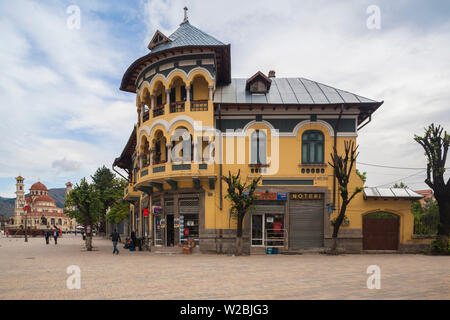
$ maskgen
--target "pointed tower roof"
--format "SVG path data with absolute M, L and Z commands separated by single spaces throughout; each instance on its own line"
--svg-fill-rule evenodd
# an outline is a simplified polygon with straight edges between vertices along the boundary
M 152 53 L 172 48 L 188 46 L 221 46 L 225 44 L 215 38 L 211 36 L 199 29 L 191 25 L 187 19 L 181 23 L 179 28 L 167 38 L 171 41 L 167 41 L 153 48 Z
M 151 51 L 150 53 L 138 59 L 131 64 L 123 76 L 120 88 L 121 90 L 136 93 L 136 81 L 141 71 L 156 62 L 167 58 L 170 54 L 173 56 L 181 53 L 185 50 L 190 50 L 198 48 L 211 50 L 216 55 L 217 81 L 218 84 L 229 84 L 231 81 L 231 68 L 230 45 L 227 45 L 201 30 L 191 25 L 187 17 L 187 8 L 185 8 L 185 13 L 184 20 L 177 29 L 168 38 L 157 29 L 148 46 Z

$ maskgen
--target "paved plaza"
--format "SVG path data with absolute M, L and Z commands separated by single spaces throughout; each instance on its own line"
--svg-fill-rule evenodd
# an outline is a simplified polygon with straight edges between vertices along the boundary
M 44 238 L 30 238 L 27 244 L 23 238 L 0 238 L 0 299 L 444 299 L 450 299 L 450 257 L 400 254 L 376 254 L 329 256 L 318 254 L 288 255 L 265 255 L 237 257 L 222 255 L 201 255 L 163 254 L 144 252 L 130 252 L 120 247 L 120 255 L 112 256 L 112 241 L 94 238 L 94 251 L 86 253 L 80 236 L 65 235 L 58 239 L 58 246 L 53 243 L 46 245 Z M 70 265 L 78 265 L 81 270 L 81 290 L 68 290 L 66 284 L 67 277 L 66 268 Z M 368 265 L 378 265 L 381 269 L 381 288 L 369 290 L 365 284 L 369 276 L 366 272 Z

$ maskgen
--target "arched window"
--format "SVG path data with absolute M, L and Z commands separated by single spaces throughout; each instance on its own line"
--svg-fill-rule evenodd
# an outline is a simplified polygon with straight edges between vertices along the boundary
M 302 136 L 302 163 L 324 163 L 324 136 L 322 132 L 314 130 L 310 130 L 304 132 Z
M 51 225 L 55 225 L 55 219 L 53 218 L 51 218 Z
M 251 164 L 267 164 L 266 155 L 266 135 L 264 131 L 260 130 L 255 130 L 251 135 Z
M 61 225 L 62 223 L 62 219 L 58 219 L 58 225 Z
M 166 139 L 164 136 L 162 131 L 158 130 L 155 135 L 154 145 L 153 160 L 153 164 L 157 164 L 164 163 L 167 161 L 167 156 Z
M 192 136 L 189 132 L 186 127 L 178 127 L 174 132 L 172 139 L 173 144 L 172 153 L 172 160 L 176 162 L 181 161 L 188 161 L 188 162 L 193 160 L 193 151 Z

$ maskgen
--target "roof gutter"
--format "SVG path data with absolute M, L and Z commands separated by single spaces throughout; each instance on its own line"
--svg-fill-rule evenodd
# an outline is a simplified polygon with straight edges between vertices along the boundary
M 129 181 L 129 178 L 127 178 L 120 173 L 120 172 L 116 170 L 114 164 L 112 166 L 112 170 L 118 174 L 126 180 Z

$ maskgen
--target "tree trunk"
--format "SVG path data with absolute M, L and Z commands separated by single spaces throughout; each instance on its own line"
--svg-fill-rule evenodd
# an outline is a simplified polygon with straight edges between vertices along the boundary
M 337 254 L 335 253 L 337 253 L 338 243 L 338 239 L 337 237 L 333 237 L 332 240 L 333 240 L 331 249 L 331 253 Z
M 92 235 L 86 235 L 85 246 L 86 246 L 86 250 L 88 251 L 92 251 Z
M 243 247 L 242 231 L 243 229 L 243 219 L 244 215 L 240 213 L 238 213 L 237 229 L 236 236 L 236 255 L 238 256 L 242 255 Z
M 344 200 L 341 207 L 340 212 L 334 224 L 332 237 L 333 241 L 330 253 L 335 254 L 339 253 L 338 252 L 338 235 L 340 227 L 344 219 L 347 206 L 347 202 L 348 201 Z
M 441 196 L 435 195 L 439 208 L 439 221 L 438 230 L 437 234 L 439 243 L 442 248 L 447 248 L 447 252 L 449 250 L 448 245 L 450 230 L 450 198 L 445 195 Z M 436 252 L 439 253 L 444 253 L 442 252 Z
M 101 215 L 99 220 L 99 235 L 104 236 L 106 236 L 106 217 L 105 215 Z
M 243 245 L 243 241 L 242 237 L 236 237 L 236 256 L 238 256 L 242 255 Z

